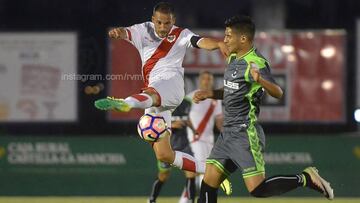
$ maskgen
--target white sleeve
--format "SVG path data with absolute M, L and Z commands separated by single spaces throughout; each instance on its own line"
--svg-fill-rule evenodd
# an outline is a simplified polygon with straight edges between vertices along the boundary
M 145 32 L 145 23 L 140 23 L 142 24 L 136 24 L 125 28 L 126 30 L 127 36 L 129 41 L 139 50 L 143 49 L 142 48 L 142 41 L 143 35 L 141 34 Z
M 222 104 L 221 100 L 217 100 L 217 103 L 215 108 L 214 113 L 215 116 L 220 115 L 222 115 Z
M 197 36 L 197 35 L 193 33 L 193 32 L 188 29 L 184 29 L 183 32 L 184 37 L 186 40 L 186 47 L 189 48 L 191 47 L 192 49 L 193 47 L 191 43 L 191 39 L 193 36 Z

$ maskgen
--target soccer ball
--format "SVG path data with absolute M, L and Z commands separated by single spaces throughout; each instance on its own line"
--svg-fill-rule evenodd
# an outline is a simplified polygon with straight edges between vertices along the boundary
M 144 140 L 148 142 L 155 142 L 165 136 L 165 133 L 167 129 L 167 125 L 164 118 L 161 116 L 156 114 L 148 113 L 146 114 L 145 114 L 141 117 L 137 126 L 137 130 L 140 137 Z

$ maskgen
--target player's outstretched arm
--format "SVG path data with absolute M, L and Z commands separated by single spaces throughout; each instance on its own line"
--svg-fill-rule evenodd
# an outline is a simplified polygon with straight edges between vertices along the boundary
M 216 40 L 209 38 L 201 38 L 201 39 L 198 44 L 198 47 L 203 49 L 210 50 L 214 50 L 219 49 L 224 56 L 227 57 L 229 56 L 229 51 L 224 42 Z
M 108 34 L 109 37 L 113 39 L 126 39 L 128 38 L 125 28 L 119 27 L 117 28 L 111 29 Z
M 261 75 L 259 69 L 252 67 L 250 70 L 250 74 L 251 74 L 255 82 L 259 83 L 266 91 L 268 94 L 275 98 L 279 99 L 282 97 L 283 93 L 282 89 L 276 84 L 273 83 L 261 77 Z
M 224 90 L 222 87 L 221 89 L 211 90 L 199 90 L 194 93 L 193 98 L 192 98 L 194 103 L 199 103 L 199 102 L 204 100 L 208 98 L 216 99 L 221 100 L 223 99 L 223 94 Z

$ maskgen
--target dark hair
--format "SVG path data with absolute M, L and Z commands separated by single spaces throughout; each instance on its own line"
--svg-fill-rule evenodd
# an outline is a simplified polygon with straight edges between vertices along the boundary
M 255 25 L 251 18 L 248 16 L 233 16 L 225 21 L 225 27 L 230 27 L 234 29 L 239 33 L 244 34 L 252 41 L 254 37 L 255 33 Z
M 162 13 L 175 15 L 175 10 L 171 3 L 165 2 L 160 2 L 156 4 L 153 9 L 153 16 L 155 12 L 158 11 Z

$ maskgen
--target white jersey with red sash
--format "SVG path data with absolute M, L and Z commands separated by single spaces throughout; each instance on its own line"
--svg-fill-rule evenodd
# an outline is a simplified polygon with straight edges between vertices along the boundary
M 213 131 L 215 123 L 215 117 L 222 114 L 222 106 L 220 100 L 207 99 L 202 101 L 197 104 L 193 102 L 191 108 L 189 115 L 189 117 L 194 127 L 200 135 L 195 137 L 193 133 L 188 127 L 188 137 L 190 142 L 195 142 L 200 141 L 213 144 L 214 142 L 214 133 Z M 192 98 L 195 90 L 187 95 L 187 97 Z
M 182 65 L 187 48 L 192 47 L 190 40 L 195 34 L 189 30 L 173 26 L 169 34 L 166 38 L 162 38 L 158 37 L 154 29 L 154 24 L 151 22 L 144 22 L 146 23 L 136 24 L 126 28 L 129 41 L 136 47 L 140 54 L 142 62 L 142 72 L 144 79 L 145 87 L 152 83 L 161 80 L 167 80 L 172 77 L 180 74 L 182 77 L 184 72 Z

